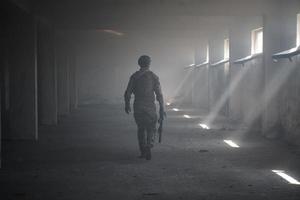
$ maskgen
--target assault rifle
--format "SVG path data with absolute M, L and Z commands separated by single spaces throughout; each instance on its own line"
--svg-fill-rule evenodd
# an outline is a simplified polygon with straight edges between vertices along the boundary
M 159 122 L 158 132 L 159 136 L 159 143 L 161 143 L 162 139 L 163 124 L 163 120 L 161 119 L 157 122 Z
M 162 139 L 163 125 L 164 118 L 166 118 L 166 114 L 163 110 L 160 114 L 160 117 L 158 121 L 159 125 L 158 129 L 159 139 L 159 143 L 161 143 Z

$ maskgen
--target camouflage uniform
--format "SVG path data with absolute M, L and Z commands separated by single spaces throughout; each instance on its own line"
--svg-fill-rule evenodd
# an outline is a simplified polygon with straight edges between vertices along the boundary
M 163 97 L 159 80 L 158 76 L 151 71 L 147 68 L 145 69 L 141 68 L 140 70 L 136 72 L 131 76 L 126 90 L 124 96 L 126 105 L 130 107 L 130 102 L 131 94 L 133 93 L 135 97 L 134 100 L 134 116 L 136 123 L 138 127 L 138 135 L 139 147 L 142 155 L 147 147 L 151 148 L 153 147 L 156 129 L 157 118 L 155 100 L 155 96 L 160 105 L 163 105 Z

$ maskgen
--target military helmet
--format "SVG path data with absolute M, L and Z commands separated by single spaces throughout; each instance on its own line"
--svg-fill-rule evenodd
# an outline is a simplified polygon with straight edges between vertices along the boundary
M 146 67 L 150 66 L 151 60 L 151 58 L 150 57 L 146 55 L 143 55 L 139 57 L 138 62 L 139 66 L 142 67 Z

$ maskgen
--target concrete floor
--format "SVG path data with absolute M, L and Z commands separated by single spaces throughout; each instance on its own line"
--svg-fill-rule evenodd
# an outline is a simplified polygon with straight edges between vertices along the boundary
M 199 119 L 182 119 L 183 112 L 168 111 L 168 117 L 165 126 L 162 144 L 157 144 L 153 151 L 153 159 L 149 161 L 138 159 L 138 150 L 135 125 L 132 116 L 124 115 L 122 106 L 110 105 L 98 105 L 96 106 L 83 106 L 66 117 L 62 118 L 58 126 L 40 127 L 39 142 L 25 141 L 3 141 L 3 167 L 0 171 L 1 200 L 12 199 L 40 199 L 44 200 L 63 199 L 75 200 L 114 199 L 130 200 L 141 199 L 199 199 L 203 200 L 224 199 L 296 199 L 300 199 L 300 186 L 289 184 L 270 170 L 275 169 L 283 169 L 300 180 L 300 154 L 296 147 L 286 145 L 278 141 L 268 141 L 245 129 L 236 127 L 221 118 L 216 122 L 216 129 L 210 130 L 204 130 L 196 126 Z M 240 148 L 232 148 L 223 142 L 224 139 L 232 139 L 239 144 Z

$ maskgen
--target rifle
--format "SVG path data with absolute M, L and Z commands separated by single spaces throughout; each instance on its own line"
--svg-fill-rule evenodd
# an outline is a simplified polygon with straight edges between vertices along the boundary
M 158 135 L 159 133 L 159 143 L 161 143 L 162 139 L 163 123 L 163 120 L 160 119 L 159 122 Z

